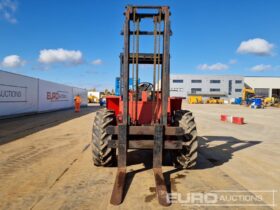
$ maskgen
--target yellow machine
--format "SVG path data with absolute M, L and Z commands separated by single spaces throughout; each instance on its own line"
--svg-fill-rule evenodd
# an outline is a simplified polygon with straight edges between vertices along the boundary
M 274 104 L 275 102 L 275 98 L 273 97 L 268 97 L 264 99 L 263 102 L 265 106 L 270 106 Z
M 206 101 L 207 104 L 224 104 L 224 100 L 222 99 L 208 98 Z
M 274 97 L 268 97 L 263 100 L 263 105 L 266 106 L 272 106 L 279 107 L 280 104 L 278 103 L 280 102 L 279 99 L 280 98 Z
M 89 97 L 88 95 L 88 103 L 99 103 L 99 99 L 95 96 L 94 95 L 90 95 Z
M 188 103 L 191 104 L 202 104 L 203 103 L 202 96 L 189 96 L 188 99 Z
M 255 96 L 255 91 L 253 89 L 249 88 L 243 88 L 242 93 L 242 101 L 246 101 L 246 100 Z

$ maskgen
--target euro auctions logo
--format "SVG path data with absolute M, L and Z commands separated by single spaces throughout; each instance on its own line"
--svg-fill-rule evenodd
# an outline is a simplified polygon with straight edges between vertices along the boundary
M 52 102 L 61 101 L 66 101 L 70 100 L 68 98 L 68 92 L 66 91 L 58 91 L 54 92 L 47 92 L 47 97 L 46 95 L 47 100 Z
M 180 206 L 204 206 L 211 207 L 209 206 L 232 207 L 275 207 L 276 205 L 275 200 L 275 196 L 276 190 L 217 190 L 219 191 L 201 192 L 192 192 L 184 194 L 176 192 L 174 193 L 169 193 L 166 198 L 172 203 L 182 204 Z

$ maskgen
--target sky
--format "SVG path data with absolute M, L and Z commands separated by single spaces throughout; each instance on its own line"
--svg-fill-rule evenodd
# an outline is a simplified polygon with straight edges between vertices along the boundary
M 170 46 L 171 60 L 171 74 L 207 74 L 222 75 L 235 74 L 247 76 L 280 76 L 280 0 L 154 0 L 131 1 L 123 0 L 46 0 L 0 0 L 0 69 L 16 73 L 65 84 L 85 88 L 95 88 L 101 90 L 114 88 L 115 77 L 119 76 L 120 65 L 119 60 L 119 55 L 123 48 L 123 38 L 120 34 L 124 21 L 123 13 L 127 4 L 138 5 L 142 4 L 151 5 L 169 5 L 171 12 L 171 28 L 173 33 Z M 149 41 L 140 40 L 141 52 L 149 52 L 151 48 Z M 143 68 L 140 75 L 141 81 L 149 80 L 148 75 L 152 68 Z

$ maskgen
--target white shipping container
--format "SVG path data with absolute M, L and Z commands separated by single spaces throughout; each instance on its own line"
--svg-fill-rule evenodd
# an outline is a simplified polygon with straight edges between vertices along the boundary
M 73 96 L 73 92 L 72 87 L 60 84 L 42 80 L 39 80 L 39 96 L 38 94 L 39 103 L 38 112 L 42 112 L 61 109 L 65 108 L 69 108 L 74 106 Z
M 86 106 L 88 101 L 87 100 L 87 93 L 86 89 L 77 88 L 60 84 L 20 75 L 13 73 L 2 71 L 0 69 L 0 118 L 4 118 L 16 115 L 41 112 L 52 111 L 61 109 L 70 108 L 74 107 L 74 98 L 78 93 L 82 99 L 82 106 Z
M 28 113 L 37 112 L 38 104 L 37 96 L 38 94 L 37 89 L 38 91 L 38 79 L 33 78 L 16 74 L 3 71 L 0 70 L 0 115 L 1 117 L 10 115 L 14 115 Z

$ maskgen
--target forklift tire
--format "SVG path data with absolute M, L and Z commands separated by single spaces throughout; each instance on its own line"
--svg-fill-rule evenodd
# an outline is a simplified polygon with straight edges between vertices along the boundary
M 192 168 L 196 165 L 198 154 L 197 149 L 198 151 L 198 147 L 197 132 L 196 126 L 192 112 L 185 110 L 177 110 L 179 111 L 175 111 L 174 120 L 174 126 L 178 126 L 183 128 L 185 133 L 182 138 L 183 144 L 183 148 L 180 150 L 175 150 L 174 153 L 174 158 L 173 158 L 175 165 L 186 169 L 187 168 Z
M 106 134 L 106 130 L 107 126 L 111 125 L 115 125 L 116 119 L 115 121 L 115 116 L 114 112 L 106 109 L 102 109 L 98 111 L 97 111 L 93 122 L 92 139 L 92 149 L 93 161 L 95 166 L 103 166 L 105 167 L 114 165 L 116 161 L 116 150 L 108 147 L 108 141 L 112 139 L 112 135 Z

